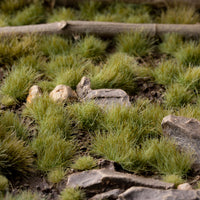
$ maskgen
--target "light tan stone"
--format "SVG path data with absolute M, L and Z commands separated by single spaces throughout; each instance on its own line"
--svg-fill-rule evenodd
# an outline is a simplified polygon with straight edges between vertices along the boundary
M 56 86 L 52 92 L 51 92 L 49 96 L 50 96 L 50 99 L 51 97 L 54 101 L 59 102 L 74 101 L 78 99 L 77 96 L 76 92 L 71 89 L 71 87 L 64 85 L 59 85 L 57 86 Z
M 192 190 L 192 186 L 188 183 L 184 183 L 179 185 L 178 185 L 177 189 L 180 190 Z
M 29 90 L 29 94 L 26 100 L 27 103 L 31 103 L 33 100 L 35 98 L 42 95 L 42 91 L 40 87 L 37 85 L 33 85 Z

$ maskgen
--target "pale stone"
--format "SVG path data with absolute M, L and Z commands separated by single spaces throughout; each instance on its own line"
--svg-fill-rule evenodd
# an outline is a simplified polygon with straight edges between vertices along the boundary
M 27 99 L 26 98 L 27 103 L 31 103 L 33 100 L 35 98 L 42 95 L 42 91 L 40 87 L 38 85 L 34 85 L 29 89 L 29 93 Z
M 188 183 L 184 183 L 179 185 L 178 185 L 177 189 L 180 190 L 192 190 L 192 186 Z
M 52 92 L 51 92 L 49 96 L 55 101 L 58 102 L 62 102 L 73 101 L 77 100 L 77 93 L 76 95 L 75 91 L 72 90 L 71 87 L 64 85 L 60 85 L 56 86 Z

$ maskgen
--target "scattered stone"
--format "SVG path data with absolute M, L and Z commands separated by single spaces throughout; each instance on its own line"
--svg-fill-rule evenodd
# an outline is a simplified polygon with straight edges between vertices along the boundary
M 103 159 L 99 159 L 98 164 L 99 168 L 100 168 L 103 169 L 101 168 L 117 171 L 124 171 L 124 170 L 120 164 L 113 161 Z
M 126 92 L 120 89 L 102 89 L 92 90 L 91 87 L 90 79 L 86 77 L 83 77 L 77 86 L 77 88 L 76 90 L 79 97 L 85 101 L 91 100 L 95 100 L 95 102 L 101 105 L 104 105 L 117 104 L 130 106 L 131 104 L 129 100 L 129 97 Z
M 192 190 L 192 186 L 188 183 L 184 183 L 179 185 L 178 185 L 177 189 L 180 190 Z
M 51 91 L 50 96 L 49 94 L 50 98 L 52 98 L 54 101 L 59 102 L 65 102 L 70 101 L 68 102 L 75 101 L 77 100 L 77 96 L 76 92 L 71 89 L 71 87 L 64 85 L 59 85 L 55 87 L 53 91 Z
M 114 200 L 118 198 L 118 195 L 122 193 L 123 191 L 119 189 L 113 189 L 115 190 L 111 190 L 109 191 L 104 193 L 98 194 L 89 199 L 90 200 L 103 200 L 107 199 L 112 200 L 112 199 Z
M 194 155 L 195 159 L 195 164 L 196 166 L 200 166 L 200 123 L 199 121 L 195 119 L 178 116 L 169 115 L 169 116 L 164 117 L 164 118 L 162 122 L 162 128 L 165 135 L 174 139 L 179 147 L 182 148 L 187 151 L 191 151 Z
M 93 170 L 92 170 L 76 173 L 69 175 L 67 185 L 69 187 L 79 187 L 83 189 L 87 190 L 87 192 L 94 195 L 95 194 L 118 188 L 123 189 L 128 189 L 129 187 L 136 186 L 141 186 L 153 188 L 165 189 L 169 189 L 174 187 L 174 184 L 163 182 L 162 181 L 150 178 L 146 178 L 130 174 L 118 172 L 112 170 L 106 169 L 95 169 Z
M 42 92 L 41 88 L 37 85 L 33 85 L 29 90 L 29 94 L 26 100 L 28 102 L 26 103 L 31 103 L 33 100 L 35 98 L 42 95 Z
M 149 188 L 141 187 L 131 187 L 123 193 L 119 195 L 117 200 L 148 200 L 146 199 L 151 200 L 200 200 L 200 196 L 198 191 L 192 190 L 186 191 L 182 190 L 172 190 L 174 189 L 168 190 L 162 190 Z

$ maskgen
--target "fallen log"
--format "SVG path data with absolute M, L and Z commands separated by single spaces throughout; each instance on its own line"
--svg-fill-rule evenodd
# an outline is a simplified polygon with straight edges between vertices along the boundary
M 178 5 L 184 5 L 193 6 L 197 8 L 200 8 L 200 0 L 91 0 L 94 1 L 104 3 L 122 2 L 127 3 L 139 4 L 143 4 L 150 5 L 158 7 L 164 7 Z M 75 6 L 79 3 L 83 2 L 85 0 L 54 0 L 54 4 L 64 6 Z
M 176 33 L 182 35 L 186 37 L 200 36 L 200 24 L 139 24 L 123 23 L 105 22 L 83 21 L 60 21 L 62 22 L 48 23 L 50 24 L 28 25 L 24 26 L 2 27 L 0 29 L 0 35 L 4 36 L 15 35 L 21 35 L 29 33 L 31 34 L 35 33 L 42 34 L 60 34 L 65 35 L 88 34 L 92 34 L 97 35 L 103 37 L 112 37 L 120 33 L 129 32 L 133 32 L 140 31 L 154 36 L 156 35 L 160 36 L 167 33 Z

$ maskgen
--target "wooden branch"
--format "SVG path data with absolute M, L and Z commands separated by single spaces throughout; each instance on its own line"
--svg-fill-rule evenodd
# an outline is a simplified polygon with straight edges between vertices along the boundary
M 177 33 L 187 37 L 200 36 L 200 24 L 138 24 L 124 23 L 104 22 L 82 21 L 63 21 L 59 22 L 45 24 L 33 25 L 6 27 L 0 27 L 0 35 L 6 36 L 16 34 L 14 35 L 18 35 L 30 33 L 49 34 L 77 35 L 75 34 L 92 34 L 105 37 L 112 37 L 120 33 L 129 32 L 141 31 L 151 35 L 156 35 L 160 36 L 166 33 Z
M 127 3 L 142 4 L 151 5 L 159 7 L 173 6 L 176 5 L 186 5 L 193 6 L 197 8 L 200 8 L 200 0 L 91 0 L 93 1 L 105 3 L 122 2 Z M 55 4 L 65 6 L 71 6 L 71 5 L 75 6 L 79 3 L 83 2 L 85 0 L 54 0 L 55 2 Z

